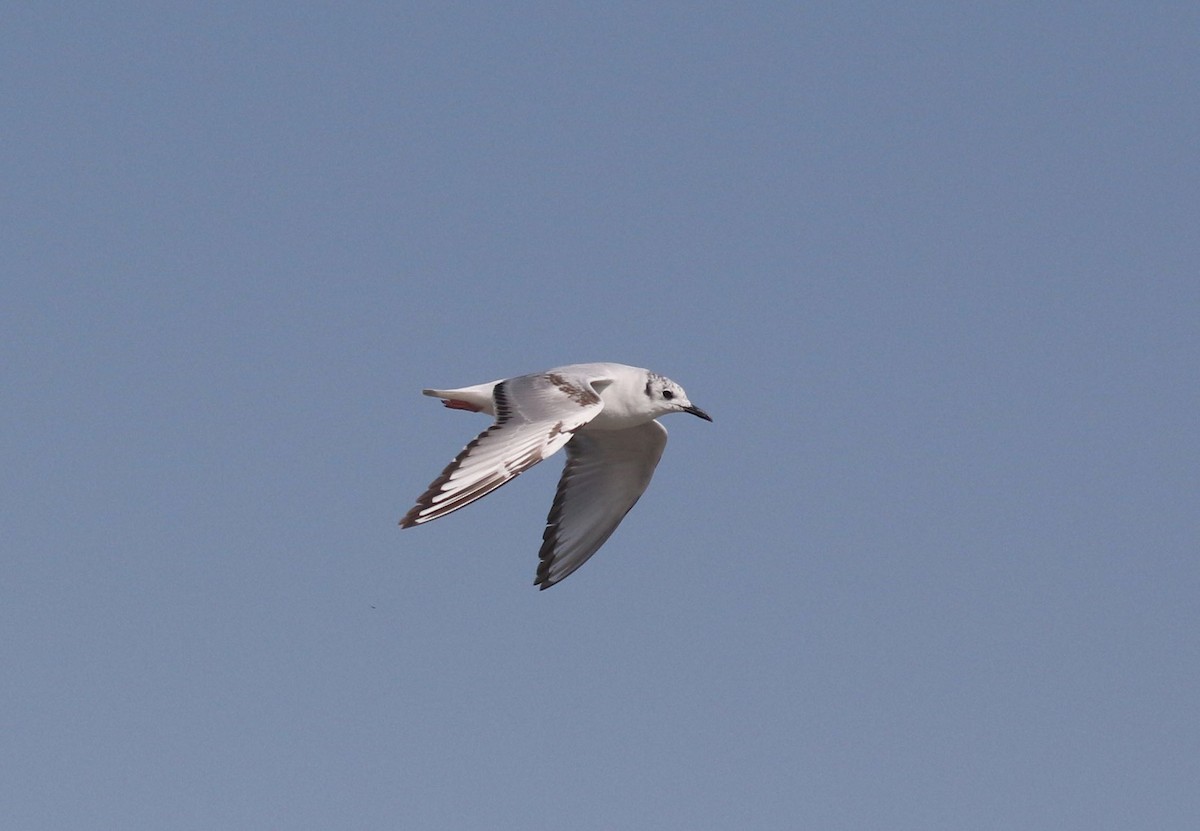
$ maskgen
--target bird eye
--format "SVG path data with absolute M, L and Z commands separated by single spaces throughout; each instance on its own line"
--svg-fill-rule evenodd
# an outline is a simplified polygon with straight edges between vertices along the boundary
M 670 390 L 663 390 L 662 397 L 667 400 L 670 400 L 674 398 L 674 393 Z

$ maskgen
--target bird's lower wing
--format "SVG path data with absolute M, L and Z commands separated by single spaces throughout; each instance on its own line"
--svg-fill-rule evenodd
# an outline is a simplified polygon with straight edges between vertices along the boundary
M 655 420 L 634 428 L 613 431 L 595 430 L 577 433 L 566 446 L 568 458 L 545 529 L 535 585 L 544 589 L 560 581 L 577 569 L 603 545 L 648 486 L 667 441 L 667 430 Z

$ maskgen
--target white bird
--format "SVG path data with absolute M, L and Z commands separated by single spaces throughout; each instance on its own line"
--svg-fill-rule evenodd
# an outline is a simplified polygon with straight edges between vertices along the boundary
M 666 445 L 667 431 L 655 418 L 674 412 L 687 412 L 711 422 L 711 416 L 691 403 L 680 385 L 650 370 L 613 363 L 586 363 L 455 389 L 423 389 L 424 395 L 441 398 L 447 408 L 494 414 L 496 422 L 471 441 L 431 484 L 399 523 L 403 529 L 441 518 L 481 498 L 565 446 L 567 459 L 545 527 L 535 585 L 544 590 L 571 574 L 602 546 L 646 489 Z

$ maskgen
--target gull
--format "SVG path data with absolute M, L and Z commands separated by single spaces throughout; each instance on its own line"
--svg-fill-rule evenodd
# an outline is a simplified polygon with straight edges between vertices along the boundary
M 493 491 L 565 446 L 567 458 L 547 520 L 534 584 L 544 591 L 575 571 L 605 543 L 647 487 L 667 442 L 667 430 L 655 419 L 669 413 L 686 412 L 711 422 L 711 416 L 691 403 L 680 384 L 649 370 L 615 363 L 584 363 L 456 389 L 425 389 L 422 394 L 442 399 L 447 408 L 495 415 L 495 422 L 464 447 L 422 495 L 399 523 L 404 529 L 444 517 Z

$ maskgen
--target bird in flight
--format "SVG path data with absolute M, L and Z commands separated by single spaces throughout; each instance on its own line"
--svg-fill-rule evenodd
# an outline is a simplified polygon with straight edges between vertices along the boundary
M 691 403 L 681 385 L 650 370 L 613 363 L 586 363 L 455 389 L 424 389 L 423 394 L 442 399 L 445 407 L 495 415 L 495 422 L 470 442 L 438 476 L 399 523 L 404 529 L 446 516 L 493 491 L 565 446 L 567 459 L 546 524 L 534 585 L 545 590 L 571 574 L 604 544 L 647 487 L 667 442 L 667 430 L 655 419 L 674 412 L 686 412 L 711 422 L 711 416 Z

